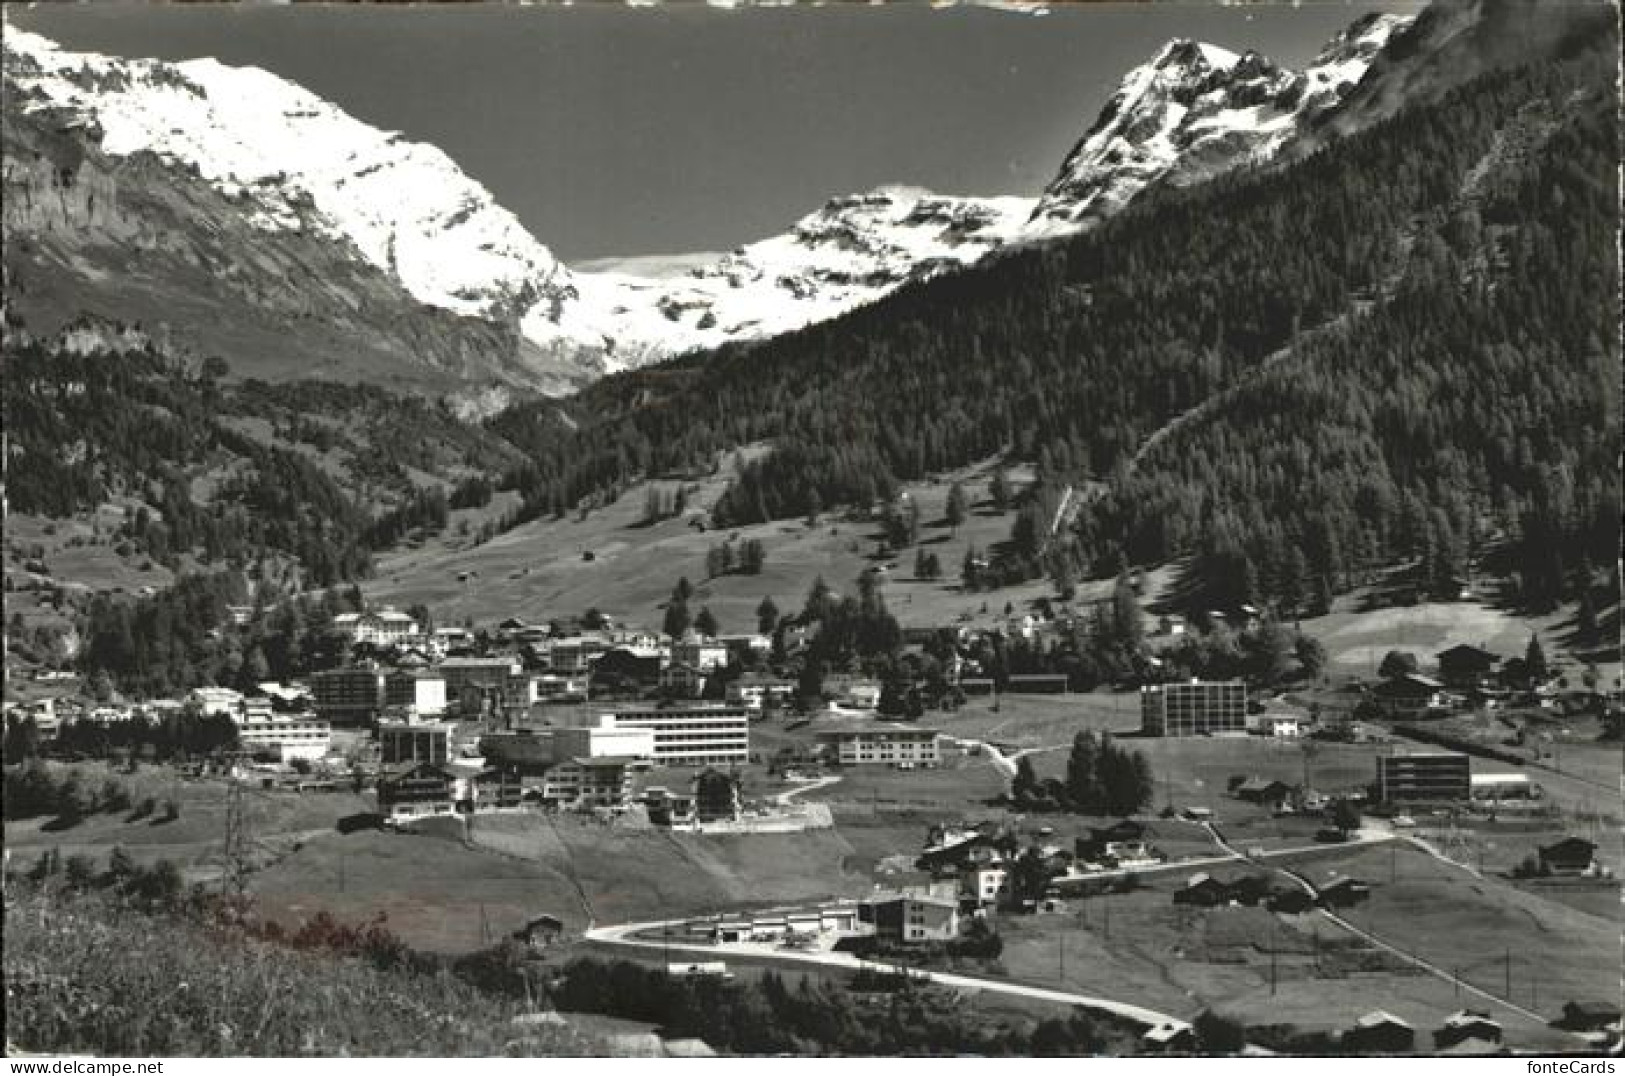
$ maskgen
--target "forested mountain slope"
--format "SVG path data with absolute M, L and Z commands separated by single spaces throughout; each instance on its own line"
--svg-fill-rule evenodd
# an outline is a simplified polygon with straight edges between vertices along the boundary
M 7 331 L 5 405 L 7 506 L 15 513 L 65 519 L 113 502 L 126 510 L 116 541 L 166 566 L 286 560 L 300 564 L 306 583 L 323 586 L 367 573 L 372 549 L 389 545 L 414 527 L 444 523 L 451 484 L 516 464 L 519 455 L 491 434 L 462 422 L 445 407 L 372 387 L 319 383 L 227 383 L 221 362 L 178 358 L 135 329 L 81 321 L 52 339 L 37 339 L 14 325 Z
M 1000 451 L 1038 460 L 1054 482 L 1087 476 L 1111 479 L 1109 494 L 1082 512 L 1072 540 L 1045 544 L 1031 523 L 1012 551 L 1012 572 L 1033 574 L 1058 557 L 1087 572 L 1193 552 L 1248 556 L 1264 593 L 1279 592 L 1297 549 L 1311 578 L 1343 586 L 1348 561 L 1385 562 L 1507 533 L 1561 556 L 1565 565 L 1611 560 L 1617 509 L 1618 388 L 1614 19 L 1605 9 L 1573 7 L 1552 14 L 1588 31 L 1559 35 L 1564 47 L 1478 76 L 1277 173 L 1231 176 L 1193 190 L 1161 190 L 1085 236 L 1000 258 L 992 265 L 906 289 L 884 303 L 777 341 L 608 379 L 582 394 L 579 430 L 513 410 L 492 422 L 533 457 L 517 478 L 534 514 L 636 475 L 694 469 L 730 446 L 770 439 L 779 450 L 748 470 L 717 510 L 725 522 L 795 515 L 826 505 L 884 497 L 896 482 Z M 1127 462 L 1165 422 L 1207 402 L 1203 418 L 1156 447 L 1129 477 Z M 1519 565 L 1538 591 L 1562 590 L 1563 564 Z

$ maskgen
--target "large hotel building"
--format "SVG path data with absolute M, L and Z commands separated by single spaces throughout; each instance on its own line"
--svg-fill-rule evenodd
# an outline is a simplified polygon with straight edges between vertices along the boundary
M 1192 680 L 1187 682 L 1150 685 L 1141 688 L 1143 730 L 1146 735 L 1180 737 L 1246 731 L 1247 693 L 1245 683 L 1239 680 L 1225 681 L 1206 681 Z
M 742 705 L 719 704 L 618 709 L 601 715 L 599 724 L 620 729 L 649 729 L 653 736 L 652 762 L 658 766 L 725 766 L 749 761 L 750 710 Z

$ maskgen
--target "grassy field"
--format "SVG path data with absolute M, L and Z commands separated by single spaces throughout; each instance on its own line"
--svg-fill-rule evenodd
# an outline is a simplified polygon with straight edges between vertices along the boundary
M 203 880 L 219 874 L 226 822 L 226 785 L 217 779 L 182 780 L 166 767 L 146 766 L 128 775 L 105 763 L 87 762 L 71 764 L 48 763 L 54 773 L 76 772 L 87 788 L 99 787 L 107 779 L 123 785 L 136 803 L 151 795 L 160 807 L 153 817 L 134 818 L 131 811 L 91 815 L 69 828 L 48 817 L 6 822 L 4 830 L 6 849 L 15 857 L 29 860 L 48 849 L 58 849 L 64 857 L 79 854 L 101 861 L 116 847 L 123 847 L 137 862 L 148 863 L 164 857 L 176 863 L 190 880 Z M 254 792 L 245 795 L 244 816 L 258 859 L 266 860 L 289 849 L 297 841 L 332 831 L 340 817 L 375 810 L 370 797 L 346 793 Z M 163 803 L 172 799 L 181 809 L 174 821 L 162 821 Z
M 988 741 L 1021 749 L 1069 745 L 1077 732 L 1086 728 L 1120 734 L 1137 730 L 1141 726 L 1139 693 L 1101 691 L 1060 695 L 1001 695 L 996 711 L 991 697 L 972 697 L 958 710 L 951 713 L 929 713 L 921 722 L 937 727 L 950 736 Z
M 1480 646 L 1504 658 L 1525 653 L 1531 633 L 1538 633 L 1550 659 L 1573 658 L 1562 645 L 1573 622 L 1572 608 L 1545 615 L 1531 616 L 1510 612 L 1479 601 L 1433 602 L 1372 610 L 1359 610 L 1360 593 L 1340 597 L 1329 615 L 1301 620 L 1301 631 L 1320 640 L 1327 651 L 1329 675 L 1374 678 L 1383 657 L 1391 650 L 1415 652 L 1425 670 L 1433 667 L 1437 653 L 1457 644 Z M 1618 662 L 1599 666 L 1606 683 L 1612 683 L 1621 673 Z
M 829 513 L 810 526 L 806 520 L 782 521 L 726 531 L 699 530 L 683 517 L 647 526 L 642 519 L 648 485 L 633 485 L 615 502 L 582 515 L 534 521 L 476 547 L 453 526 L 445 535 L 380 557 L 376 578 L 362 586 L 370 601 L 404 606 L 425 601 L 443 622 L 494 622 L 512 614 L 537 620 L 596 607 L 628 623 L 659 627 L 664 604 L 679 576 L 687 576 L 698 591 L 690 607 L 708 606 L 726 631 L 753 630 L 761 597 L 772 596 L 782 611 L 796 610 L 819 575 L 838 591 L 849 590 L 860 573 L 878 564 L 896 564 L 887 575 L 886 597 L 891 610 L 904 626 L 948 625 L 964 614 L 971 623 L 991 624 L 1007 603 L 1024 612 L 1037 598 L 1054 595 L 1050 583 L 1040 580 L 988 594 L 963 593 L 957 584 L 960 566 L 969 545 L 984 550 L 1008 539 L 1015 513 L 995 511 L 985 497 L 992 465 L 982 464 L 904 489 L 921 506 L 921 547 L 938 555 L 945 577 L 932 583 L 913 578 L 913 548 L 878 559 L 879 524 Z M 761 575 L 706 579 L 706 551 L 730 537 L 763 542 L 767 561 Z M 942 519 L 949 488 L 955 479 L 963 482 L 973 506 L 970 517 L 954 532 Z M 710 507 L 726 487 L 727 468 L 700 482 L 689 502 L 690 518 Z M 1110 580 L 1081 587 L 1082 596 L 1109 593 Z M 1016 486 L 1031 480 L 1023 467 L 1009 471 Z
M 1237 800 L 1226 792 L 1231 777 L 1253 775 L 1298 784 L 1305 780 L 1306 760 L 1303 746 L 1288 741 L 1256 737 L 1218 738 L 1127 738 L 1121 743 L 1147 756 L 1157 784 L 1156 805 L 1159 809 L 1170 801 L 1176 808 L 1197 806 L 1212 809 L 1216 817 L 1227 822 L 1259 818 L 1268 814 L 1262 808 Z M 1367 785 L 1375 777 L 1375 756 L 1384 749 L 1380 745 L 1314 742 L 1306 764 L 1310 786 L 1325 792 Z M 1034 768 L 1040 777 L 1063 777 L 1068 753 L 1061 751 L 1034 755 Z
M 1565 1000 L 1618 997 L 1619 977 L 1620 916 L 1617 904 L 1611 917 L 1591 915 L 1491 878 L 1481 878 L 1403 846 L 1393 849 L 1358 850 L 1335 862 L 1317 861 L 1313 869 L 1322 879 L 1334 872 L 1374 882 L 1371 900 L 1351 913 L 1351 922 L 1369 928 L 1386 940 L 1452 971 L 1474 984 L 1539 1012 L 1557 1014 Z M 1505 994 L 1510 959 L 1511 994 Z
M 587 918 L 568 878 L 547 865 L 463 847 L 457 840 L 372 831 L 341 835 L 332 833 L 317 837 L 253 877 L 251 889 L 264 916 L 293 926 L 322 910 L 345 922 L 360 922 L 383 913 L 390 929 L 416 948 L 451 954 L 481 948 L 501 939 L 538 914 L 553 914 L 577 930 Z
M 1002 918 L 998 924 L 1006 942 L 1003 962 L 1012 979 L 1107 995 L 1190 1017 L 1209 1007 L 1250 1024 L 1295 1024 L 1301 1029 L 1340 1030 L 1370 1010 L 1382 1008 L 1414 1023 L 1424 1049 L 1431 1041 L 1428 1035 L 1450 1013 L 1477 999 L 1459 996 L 1453 986 L 1434 976 L 1419 973 L 1397 958 L 1365 950 L 1344 931 L 1313 914 L 1287 917 L 1256 908 L 1197 909 L 1173 905 L 1172 893 L 1185 879 L 1174 872 L 1146 878 L 1144 887 L 1132 892 L 1070 901 L 1061 914 Z M 1574 1045 L 1571 1039 L 1504 1008 L 1497 1012 L 1513 1044 L 1552 1049 Z M 1472 921 L 1482 921 L 1476 910 L 1459 909 Z M 1522 943 L 1533 944 L 1530 930 L 1522 928 Z M 1441 926 L 1443 911 L 1431 920 Z M 1385 860 L 1388 853 L 1369 853 Z
M 566 911 L 541 908 L 569 921 L 584 917 L 588 906 L 596 921 L 610 923 L 702 914 L 728 909 L 858 894 L 871 887 L 871 877 L 848 866 L 856 860 L 854 849 L 839 830 L 815 830 L 802 833 L 751 835 L 696 835 L 609 826 L 587 821 L 527 814 L 481 818 L 472 838 L 479 850 L 545 869 L 567 886 L 548 891 L 551 900 Z

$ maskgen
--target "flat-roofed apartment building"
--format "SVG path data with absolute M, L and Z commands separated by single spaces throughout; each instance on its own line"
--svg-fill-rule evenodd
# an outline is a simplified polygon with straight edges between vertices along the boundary
M 696 766 L 725 766 L 749 761 L 750 709 L 740 705 L 715 704 L 707 705 L 696 704 L 684 706 L 627 708 L 601 714 L 597 722 L 600 726 L 621 729 L 648 729 L 653 733 L 652 758 L 655 765 Z
M 239 742 L 243 748 L 256 756 L 268 756 L 282 762 L 294 760 L 319 761 L 327 755 L 331 746 L 331 724 L 312 715 L 275 715 L 267 711 L 246 711 L 236 720 Z
M 937 729 L 905 725 L 871 723 L 845 728 L 824 728 L 817 732 L 818 740 L 832 748 L 840 765 L 874 764 L 934 767 L 940 763 L 939 734 Z
M 399 669 L 387 675 L 385 686 L 385 702 L 388 707 L 401 707 L 419 716 L 429 717 L 443 715 L 447 708 L 447 686 L 445 677 L 437 672 L 425 669 Z
M 1143 730 L 1147 735 L 1181 737 L 1226 732 L 1246 732 L 1247 693 L 1245 683 L 1239 680 L 1223 681 L 1192 680 L 1187 682 L 1150 685 L 1141 688 Z
M 438 722 L 391 722 L 381 722 L 378 729 L 381 764 L 386 767 L 417 763 L 444 764 L 450 759 L 451 724 Z
M 366 725 L 376 720 L 386 703 L 385 674 L 373 667 L 358 666 L 323 670 L 312 674 L 309 678 L 314 705 L 318 715 L 336 725 Z
M 520 663 L 509 657 L 457 657 L 444 660 L 437 670 L 444 680 L 444 690 L 447 710 L 465 717 L 506 716 L 520 712 L 529 706 L 531 687 L 529 678 L 523 675 Z
M 1377 781 L 1380 801 L 1388 803 L 1429 802 L 1465 802 L 1472 794 L 1471 758 L 1464 753 L 1439 750 L 1397 750 L 1393 753 L 1377 757 Z

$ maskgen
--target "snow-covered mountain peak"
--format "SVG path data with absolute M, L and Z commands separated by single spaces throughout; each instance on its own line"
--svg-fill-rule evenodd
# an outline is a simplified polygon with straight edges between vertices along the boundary
M 1334 104 L 1354 87 L 1386 40 L 1410 21 L 1408 17 L 1386 15 L 1365 17 L 1332 40 L 1310 66 L 1296 73 L 1255 52 L 1238 53 L 1185 39 L 1172 40 L 1148 63 L 1131 70 L 1037 203 L 1030 228 L 1037 234 L 1054 234 L 1088 226 L 1110 215 L 1155 182 L 1191 183 L 1234 167 L 1267 159 L 1299 130 L 1302 123 Z
M 111 158 L 148 157 L 204 183 L 229 204 L 223 211 L 260 233 L 316 238 L 327 253 L 378 274 L 416 303 L 518 333 L 518 354 L 503 369 L 546 371 L 550 388 L 686 352 L 788 332 L 875 301 L 904 284 L 974 263 L 1003 246 L 1091 228 L 1157 182 L 1189 183 L 1237 166 L 1269 159 L 1307 120 L 1334 106 L 1358 82 L 1384 42 L 1410 20 L 1379 15 L 1361 20 L 1337 38 L 1302 72 L 1289 71 L 1260 55 L 1179 38 L 1129 73 L 1041 197 L 959 197 L 899 184 L 832 198 L 782 232 L 714 258 L 686 258 L 682 272 L 571 271 L 441 150 L 365 124 L 314 94 L 264 70 L 200 59 L 174 63 L 69 52 L 41 36 L 6 25 L 3 66 L 9 106 L 81 134 Z
M 197 173 L 228 197 L 239 199 L 252 222 L 263 230 L 310 230 L 353 245 L 359 257 L 393 274 L 418 301 L 466 315 L 501 317 L 568 283 L 568 275 L 542 244 L 438 148 L 365 125 L 305 89 L 259 68 L 228 66 L 210 58 L 169 63 L 64 51 L 46 38 L 6 26 L 4 73 L 26 111 L 49 109 L 92 122 L 103 150 L 116 157 L 146 152 Z

